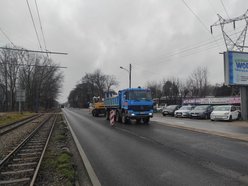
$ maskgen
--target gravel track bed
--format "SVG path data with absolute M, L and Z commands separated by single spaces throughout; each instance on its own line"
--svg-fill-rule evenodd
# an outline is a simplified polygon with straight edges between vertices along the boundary
M 31 132 L 41 123 L 36 121 L 42 121 L 46 116 L 42 116 L 42 117 L 35 120 L 29 123 L 23 125 L 8 133 L 1 136 L 0 137 L 0 161 L 22 141 L 27 137 L 27 135 L 31 133 Z

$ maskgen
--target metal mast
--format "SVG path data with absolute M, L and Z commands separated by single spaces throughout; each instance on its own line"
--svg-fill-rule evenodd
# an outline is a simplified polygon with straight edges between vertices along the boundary
M 220 25 L 227 50 L 228 51 L 240 51 L 242 52 L 246 46 L 244 46 L 245 44 L 246 35 L 248 26 L 248 9 L 244 14 L 238 17 L 231 19 L 226 19 L 222 18 L 218 13 L 219 20 L 217 22 L 210 26 L 211 33 L 213 33 L 212 27 Z M 244 28 L 236 40 L 235 42 L 227 33 L 226 33 L 224 29 L 226 24 L 228 24 L 233 23 L 233 27 L 235 30 L 236 25 L 234 24 L 238 21 L 242 21 L 243 19 L 245 22 L 245 26 Z

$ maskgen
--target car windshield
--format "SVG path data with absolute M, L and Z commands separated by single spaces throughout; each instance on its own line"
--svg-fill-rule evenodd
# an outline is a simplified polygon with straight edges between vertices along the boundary
M 231 107 L 232 106 L 219 106 L 215 107 L 214 111 L 229 111 Z
M 171 109 L 171 110 L 176 108 L 178 106 L 176 105 L 171 105 L 165 108 L 170 109 Z
M 132 90 L 134 91 L 129 91 L 129 94 L 128 99 L 131 100 L 150 100 L 152 99 L 151 94 L 152 93 L 148 90 Z
M 190 106 L 183 106 L 179 109 L 182 110 L 191 110 L 193 108 Z
M 195 110 L 205 110 L 210 106 L 206 105 L 203 105 L 195 107 L 194 111 Z

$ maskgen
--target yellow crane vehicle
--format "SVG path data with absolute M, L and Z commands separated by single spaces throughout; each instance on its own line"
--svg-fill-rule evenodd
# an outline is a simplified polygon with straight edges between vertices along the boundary
M 93 99 L 93 104 L 90 106 L 92 106 L 91 110 L 92 116 L 97 117 L 102 114 L 103 115 L 105 115 L 105 108 L 104 103 L 100 97 L 98 97 L 94 96 Z

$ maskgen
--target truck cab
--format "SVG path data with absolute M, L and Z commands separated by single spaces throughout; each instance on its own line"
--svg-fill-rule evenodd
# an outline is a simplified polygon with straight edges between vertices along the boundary
M 125 89 L 118 92 L 119 102 L 119 106 L 117 116 L 118 120 L 120 120 L 124 123 L 131 119 L 135 119 L 138 124 L 142 119 L 144 123 L 148 123 L 151 117 L 153 117 L 153 103 L 151 95 L 151 91 L 149 89 L 139 88 L 128 88 L 130 89 Z

